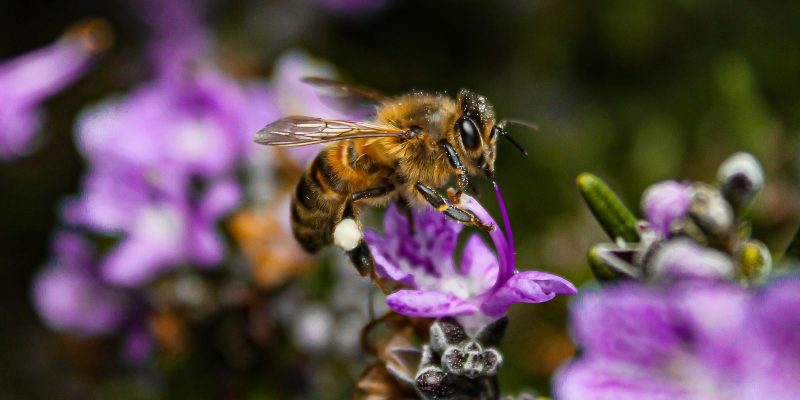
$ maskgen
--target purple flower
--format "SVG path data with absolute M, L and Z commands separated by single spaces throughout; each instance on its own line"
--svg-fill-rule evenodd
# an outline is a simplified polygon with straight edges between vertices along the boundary
M 496 257 L 477 234 L 472 235 L 465 246 L 460 268 L 456 269 L 453 262 L 453 255 L 461 225 L 430 209 L 414 212 L 412 233 L 407 220 L 394 205 L 390 207 L 384 220 L 384 236 L 370 230 L 365 231 L 365 238 L 372 251 L 377 271 L 381 277 L 395 281 L 411 288 L 398 291 L 388 296 L 386 302 L 391 309 L 401 314 L 416 317 L 436 318 L 450 316 L 482 315 L 491 318 L 503 316 L 510 305 L 520 302 L 535 303 L 549 301 L 557 294 L 573 294 L 578 291 L 571 283 L 560 277 L 540 271 L 515 271 L 513 240 L 507 215 L 499 190 L 496 186 L 497 196 L 508 232 L 507 237 L 477 201 L 465 195 L 464 206 L 476 214 L 485 224 L 495 226 L 490 236 L 498 252 Z
M 120 162 L 148 172 L 157 173 L 161 170 L 168 170 L 177 175 L 216 176 L 230 171 L 239 158 L 251 148 L 248 118 L 248 99 L 240 86 L 211 69 L 198 69 L 178 82 L 163 80 L 143 86 L 124 99 L 107 102 L 93 108 L 82 115 L 77 126 L 79 148 L 89 160 L 95 163 L 115 164 Z
M 642 199 L 642 205 L 645 215 L 653 230 L 664 237 L 668 237 L 670 233 L 671 224 L 685 215 L 689 208 L 691 201 L 691 186 L 686 184 L 673 181 L 666 181 L 650 186 L 644 193 Z
M 203 18 L 208 6 L 208 0 L 138 0 L 129 2 L 133 10 L 147 27 L 149 35 L 148 49 L 151 63 L 157 76 L 161 79 L 180 81 L 191 67 L 205 56 L 210 40 L 203 25 Z
M 0 63 L 0 159 L 11 159 L 19 156 L 29 150 L 42 126 L 41 103 L 49 97 L 57 93 L 82 76 L 88 69 L 96 54 L 107 47 L 110 34 L 108 27 L 103 21 L 91 20 L 75 26 L 58 41 L 48 46 Z
M 701 245 L 688 238 L 678 237 L 660 243 L 653 251 L 646 266 L 648 278 L 665 281 L 682 279 L 697 278 L 728 280 L 733 279 L 735 271 L 734 259 L 730 255 L 709 247 Z
M 759 293 L 753 294 L 736 285 L 709 281 L 686 281 L 667 286 L 656 287 L 630 282 L 587 293 L 577 299 L 571 310 L 574 335 L 582 350 L 579 358 L 562 368 L 555 378 L 554 391 L 558 399 L 756 399 L 764 397 L 786 399 L 793 398 L 800 389 L 800 354 L 800 318 L 794 318 L 796 307 L 800 306 L 800 279 L 789 278 L 767 287 Z
M 241 200 L 241 191 L 234 174 L 255 146 L 250 145 L 250 136 L 258 114 L 271 111 L 268 106 L 257 111 L 247 101 L 251 97 L 259 103 L 266 100 L 260 87 L 244 88 L 211 70 L 197 70 L 181 82 L 158 81 L 138 89 L 127 98 L 108 102 L 89 110 L 80 119 L 77 130 L 79 148 L 91 163 L 90 174 L 85 178 L 83 194 L 65 204 L 64 215 L 68 222 L 123 237 L 100 264 L 102 276 L 110 282 L 126 286 L 139 285 L 165 270 L 184 263 L 211 265 L 219 263 L 224 255 L 223 242 L 215 230 L 219 219 L 235 208 Z
M 60 232 L 54 240 L 55 253 L 52 263 L 38 274 L 34 280 L 32 293 L 34 304 L 43 321 L 53 329 L 86 336 L 111 333 L 123 323 L 129 310 L 129 299 L 122 293 L 104 285 L 94 274 L 91 250 L 85 238 L 73 233 Z

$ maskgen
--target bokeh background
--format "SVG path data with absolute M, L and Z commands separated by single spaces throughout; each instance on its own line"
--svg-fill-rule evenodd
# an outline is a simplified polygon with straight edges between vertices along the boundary
M 394 94 L 416 89 L 456 91 L 464 86 L 489 97 L 500 115 L 536 122 L 540 132 L 513 132 L 531 154 L 526 158 L 501 141 L 496 178 L 503 189 L 517 240 L 518 265 L 556 273 L 582 285 L 592 281 L 584 260 L 589 245 L 606 239 L 581 202 L 573 184 L 578 172 L 591 171 L 606 179 L 632 209 L 638 210 L 641 191 L 650 184 L 670 177 L 712 181 L 718 164 L 734 151 L 749 150 L 763 162 L 768 182 L 754 210 L 754 235 L 777 252 L 785 246 L 800 220 L 800 197 L 797 131 L 800 127 L 800 8 L 790 2 L 612 0 L 603 2 L 555 1 L 410 1 L 262 0 L 206 1 L 203 22 L 213 40 L 213 62 L 224 73 L 240 79 L 272 79 L 277 61 L 289 51 L 302 51 L 337 68 L 341 78 Z M 114 46 L 80 80 L 45 102 L 46 121 L 37 147 L 29 155 L 0 164 L 0 355 L 0 398 L 321 398 L 350 398 L 353 382 L 370 358 L 338 342 L 311 349 L 298 343 L 292 320 L 264 317 L 268 332 L 256 349 L 240 355 L 220 332 L 253 314 L 275 315 L 283 302 L 310 302 L 302 312 L 326 315 L 327 297 L 342 287 L 334 256 L 318 260 L 311 269 L 259 293 L 266 302 L 254 310 L 236 310 L 189 328 L 193 334 L 176 336 L 178 351 L 166 356 L 157 351 L 143 366 L 120 361 L 117 337 L 79 338 L 47 328 L 32 306 L 31 281 L 50 257 L 50 243 L 63 199 L 79 192 L 87 164 L 75 147 L 75 120 L 85 107 L 130 90 L 151 77 L 145 55 L 149 28 L 136 1 L 49 2 L 30 0 L 0 3 L 0 60 L 52 43 L 71 23 L 88 16 L 106 18 L 115 32 Z M 549 374 L 573 353 L 565 322 L 568 299 L 561 298 L 542 305 L 512 307 L 510 329 L 503 346 L 507 360 L 501 372 L 501 385 L 511 393 L 528 387 L 548 394 Z M 485 199 L 490 192 L 487 182 L 479 182 Z M 486 205 L 496 214 L 493 198 Z

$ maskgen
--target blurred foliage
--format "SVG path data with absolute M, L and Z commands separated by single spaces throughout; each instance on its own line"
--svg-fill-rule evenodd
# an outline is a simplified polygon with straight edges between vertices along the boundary
M 502 141 L 497 171 L 518 240 L 518 264 L 563 275 L 577 283 L 591 281 L 585 258 L 587 248 L 605 237 L 582 204 L 574 185 L 577 174 L 589 170 L 608 182 L 637 216 L 640 192 L 651 183 L 671 177 L 711 181 L 720 161 L 738 149 L 753 152 L 765 166 L 767 186 L 754 208 L 754 235 L 780 254 L 800 221 L 797 132 L 800 127 L 800 8 L 791 2 L 613 0 L 604 2 L 555 1 L 394 1 L 385 8 L 360 17 L 329 14 L 309 1 L 218 1 L 208 22 L 220 39 L 216 50 L 228 69 L 244 76 L 269 76 L 273 60 L 285 49 L 300 47 L 335 64 L 348 80 L 398 94 L 413 88 L 454 91 L 465 86 L 490 97 L 500 115 L 529 120 L 540 125 L 540 133 L 514 132 L 531 153 L 526 159 Z M 0 210 L 4 211 L 0 234 L 0 305 L 6 318 L 0 329 L 0 398 L 152 398 L 164 393 L 170 398 L 347 398 L 353 384 L 341 369 L 359 369 L 326 361 L 315 383 L 299 381 L 300 370 L 317 361 L 290 347 L 271 348 L 259 363 L 270 363 L 257 374 L 221 368 L 220 355 L 202 345 L 202 333 L 192 345 L 191 359 L 163 361 L 181 365 L 166 376 L 156 371 L 138 373 L 110 362 L 114 357 L 103 343 L 78 344 L 50 333 L 38 322 L 29 303 L 29 279 L 44 260 L 58 200 L 76 191 L 82 163 L 71 142 L 72 122 L 83 106 L 126 88 L 147 76 L 139 53 L 144 39 L 141 22 L 130 16 L 131 2 L 89 0 L 78 3 L 31 1 L 0 4 L 0 59 L 46 44 L 74 20 L 90 15 L 108 18 L 117 32 L 116 46 L 92 73 L 48 103 L 49 120 L 40 150 L 12 164 L 0 166 Z M 512 392 L 528 387 L 547 392 L 549 373 L 574 352 L 565 327 L 567 301 L 563 298 L 546 304 L 512 308 L 510 330 L 504 343 L 506 362 L 501 373 L 502 387 Z M 479 183 L 484 199 L 491 190 L 486 182 Z M 87 345 L 93 357 L 80 356 Z M 319 285 L 312 274 L 308 284 Z

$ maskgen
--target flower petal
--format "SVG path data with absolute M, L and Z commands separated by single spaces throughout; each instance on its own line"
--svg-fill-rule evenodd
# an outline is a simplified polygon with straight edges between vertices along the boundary
M 411 286 L 417 276 L 416 282 L 428 282 L 432 284 L 444 276 L 452 276 L 455 272 L 452 259 L 461 225 L 432 210 L 427 209 L 421 212 L 415 212 L 413 216 L 414 227 L 412 235 L 407 217 L 395 205 L 391 204 L 384 217 L 384 232 L 382 236 L 369 229 L 365 235 L 366 241 L 372 251 L 381 276 Z M 428 285 L 425 289 L 434 289 Z
M 478 201 L 469 196 L 463 195 L 463 204 L 466 209 L 473 212 L 485 225 L 495 227 L 488 232 L 491 239 L 497 252 L 499 263 L 498 279 L 496 279 L 495 286 L 498 287 L 514 274 L 515 262 L 515 255 L 512 248 L 513 246 L 508 243 L 506 236 L 491 216 Z M 502 201 L 498 187 L 495 185 L 495 190 L 498 201 Z
M 390 249 L 387 248 L 386 240 L 375 231 L 367 228 L 364 232 L 364 239 L 370 249 L 375 265 L 376 272 L 380 277 L 404 284 L 405 285 L 415 287 L 414 282 L 414 277 L 410 274 L 400 269 L 397 263 L 392 256 Z
M 54 329 L 87 336 L 110 333 L 121 325 L 129 309 L 128 299 L 121 293 L 97 281 L 87 269 L 87 265 L 60 265 L 60 260 L 56 260 L 56 265 L 51 266 L 40 272 L 34 280 L 32 290 L 34 304 L 40 316 L 47 325 Z
M 632 283 L 610 287 L 598 292 L 589 292 L 578 298 L 572 308 L 572 325 L 576 340 L 584 350 L 585 354 L 592 354 L 599 357 L 623 361 L 644 367 L 649 366 L 663 366 L 681 351 L 682 339 L 674 323 L 675 310 L 668 300 L 660 292 Z
M 229 179 L 216 182 L 212 184 L 203 196 L 198 205 L 198 212 L 201 219 L 213 221 L 231 211 L 239 204 L 242 198 L 242 189 L 234 180 Z
M 167 246 L 151 241 L 135 238 L 127 238 L 110 251 L 100 265 L 100 272 L 102 277 L 106 282 L 123 287 L 135 287 L 145 283 L 159 273 L 172 267 L 181 257 L 181 249 Z
M 733 259 L 725 253 L 712 248 L 700 245 L 688 238 L 677 238 L 666 241 L 652 256 L 646 266 L 648 275 L 657 280 L 681 280 L 690 278 L 727 280 L 733 277 L 735 268 Z
M 449 316 L 469 315 L 477 311 L 477 307 L 451 294 L 431 291 L 415 290 L 401 290 L 386 297 L 386 303 L 389 308 L 400 314 L 412 317 L 433 318 L 437 318 Z
M 473 288 L 476 294 L 483 293 L 493 285 L 497 279 L 499 268 L 498 260 L 494 253 L 491 251 L 478 234 L 473 234 L 468 241 L 464 249 L 461 265 L 461 274 L 466 275 L 474 284 Z
M 642 207 L 647 218 L 651 225 L 653 230 L 665 237 L 669 235 L 672 222 L 683 217 L 688 210 L 691 200 L 691 189 L 689 185 L 673 181 L 666 181 L 652 185 L 646 189 L 642 197 Z
M 549 301 L 557 294 L 573 294 L 577 293 L 576 287 L 565 279 L 555 275 L 539 271 L 524 271 L 515 274 L 499 288 L 488 297 L 481 306 L 481 310 L 489 316 L 499 316 L 504 314 L 509 306 L 517 302 L 536 303 Z
M 640 399 L 663 400 L 687 399 L 691 397 L 687 390 L 681 387 L 679 382 L 670 379 L 663 372 L 633 365 L 627 365 L 605 359 L 588 359 L 584 358 L 576 361 L 559 371 L 555 379 L 554 386 L 555 398 L 566 400 L 604 400 L 608 399 L 623 400 L 636 400 Z

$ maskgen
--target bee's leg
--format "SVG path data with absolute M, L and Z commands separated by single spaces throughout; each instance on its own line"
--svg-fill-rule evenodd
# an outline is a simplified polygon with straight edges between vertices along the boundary
M 473 212 L 461 208 L 453 204 L 444 196 L 440 194 L 434 189 L 418 181 L 415 185 L 415 189 L 424 197 L 426 201 L 438 211 L 443 213 L 449 217 L 462 223 L 475 226 L 488 231 L 494 227 L 484 224 Z
M 369 275 L 372 281 L 384 294 L 388 293 L 376 273 L 372 256 L 370 251 L 364 239 L 356 214 L 351 201 L 345 205 L 341 220 L 335 225 L 333 235 L 335 244 L 345 250 L 354 266 L 362 277 Z
M 392 192 L 396 188 L 392 185 L 387 185 L 389 186 L 375 188 L 351 194 L 351 201 L 356 201 L 364 199 L 379 197 L 384 196 Z
M 444 149 L 449 162 L 454 169 L 456 174 L 456 187 L 455 191 L 448 190 L 447 194 L 450 201 L 455 204 L 459 204 L 460 202 L 461 196 L 470 184 L 466 169 L 462 161 L 451 144 L 446 141 L 440 142 Z

